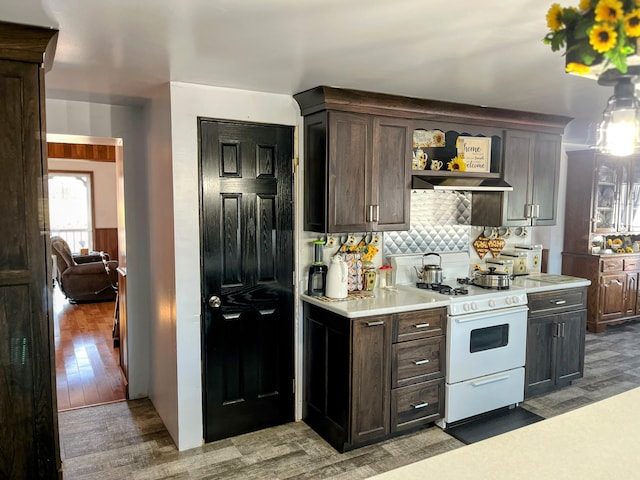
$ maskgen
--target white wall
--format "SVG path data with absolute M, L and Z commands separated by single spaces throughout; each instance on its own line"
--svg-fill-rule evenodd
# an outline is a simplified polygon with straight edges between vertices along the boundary
M 92 172 L 93 186 L 94 228 L 117 228 L 117 207 L 116 184 L 115 163 L 111 162 L 103 162 L 83 160 L 67 159 L 56 159 L 52 158 L 48 160 L 49 170 L 69 171 L 78 172 Z
M 149 364 L 149 260 L 148 247 L 149 243 L 147 211 L 147 171 L 145 127 L 142 107 L 132 107 L 53 99 L 47 98 L 46 103 L 47 133 L 59 134 L 119 138 L 123 140 L 126 222 L 127 280 L 127 295 L 129 363 L 129 398 L 140 398 L 148 395 Z
M 175 240 L 178 392 L 178 413 L 179 423 L 178 448 L 182 450 L 200 445 L 203 437 L 201 366 L 201 331 L 199 215 L 199 205 L 197 117 L 204 117 L 297 126 L 301 124 L 298 106 L 294 99 L 290 96 L 195 85 L 175 82 L 171 84 L 171 130 L 173 162 L 174 236 Z
M 149 125 L 147 136 L 149 173 L 148 178 L 148 209 L 150 242 L 147 246 L 151 258 L 149 283 L 150 297 L 150 383 L 149 396 L 175 443 L 179 444 L 178 396 L 176 303 L 174 247 L 173 182 L 172 167 L 171 112 L 169 83 L 154 90 L 147 114 Z

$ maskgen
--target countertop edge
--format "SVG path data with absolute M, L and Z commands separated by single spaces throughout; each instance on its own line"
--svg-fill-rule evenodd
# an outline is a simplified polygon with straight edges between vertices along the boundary
M 423 294 L 411 292 L 405 289 L 398 290 L 398 296 L 394 298 L 395 293 L 377 289 L 373 292 L 374 298 L 368 299 L 327 302 L 303 293 L 299 295 L 300 300 L 320 307 L 347 318 L 357 318 L 437 308 L 449 306 L 449 299 L 437 300 L 427 300 Z M 590 286 L 592 281 L 574 276 L 575 281 L 564 281 L 560 283 L 544 282 L 538 278 L 525 277 L 518 277 L 513 281 L 513 285 L 525 289 L 526 294 L 585 287 Z M 376 306 L 374 302 L 379 303 L 387 301 L 388 305 Z

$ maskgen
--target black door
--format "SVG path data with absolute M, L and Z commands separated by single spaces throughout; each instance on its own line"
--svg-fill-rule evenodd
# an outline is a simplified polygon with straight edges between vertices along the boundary
M 294 417 L 293 370 L 293 210 L 292 183 L 293 127 L 229 122 L 199 119 L 201 198 L 201 236 L 203 324 L 204 426 L 206 442 L 292 421 Z

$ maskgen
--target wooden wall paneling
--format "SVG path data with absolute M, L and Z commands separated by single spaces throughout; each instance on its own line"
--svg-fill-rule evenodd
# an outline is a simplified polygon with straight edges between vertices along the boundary
M 103 251 L 109 254 L 112 260 L 118 260 L 118 228 L 95 228 L 94 251 Z
M 54 158 L 84 160 L 107 162 L 115 162 L 116 156 L 116 147 L 112 145 L 84 144 L 66 143 L 62 143 L 48 142 L 48 158 Z

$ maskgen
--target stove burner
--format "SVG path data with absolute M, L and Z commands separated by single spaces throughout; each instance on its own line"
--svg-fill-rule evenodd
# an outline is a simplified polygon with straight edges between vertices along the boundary
M 422 282 L 417 282 L 416 284 L 417 288 L 426 289 L 432 290 L 438 293 L 446 295 L 465 295 L 469 293 L 467 288 L 462 287 L 452 288 L 451 286 L 444 284 L 430 284 Z

